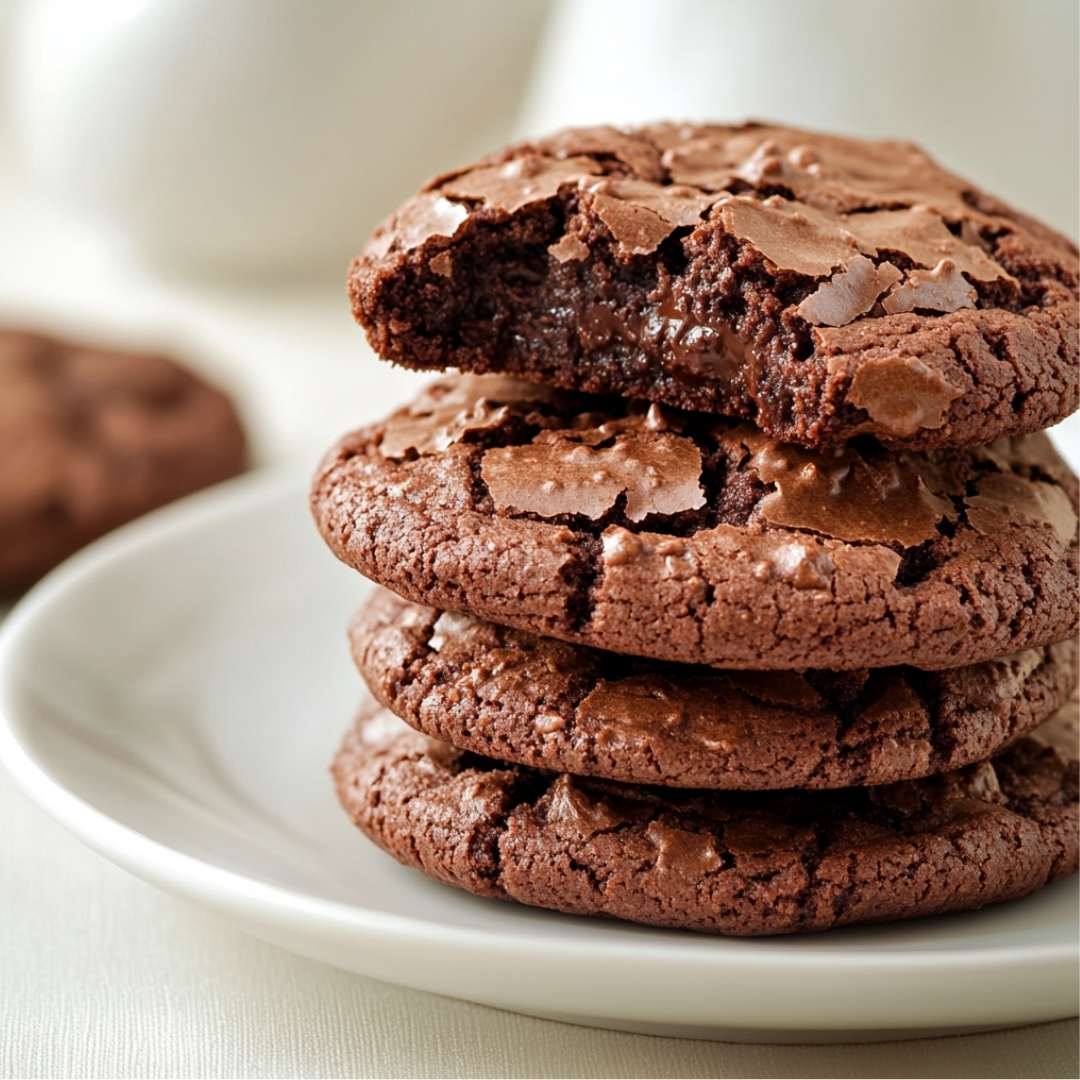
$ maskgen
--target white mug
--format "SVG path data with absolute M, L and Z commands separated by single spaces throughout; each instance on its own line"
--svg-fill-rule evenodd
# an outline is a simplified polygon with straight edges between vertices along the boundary
M 551 21 L 519 127 L 526 131 L 548 130 L 570 123 L 632 122 L 658 118 L 731 120 L 752 117 L 859 135 L 896 137 L 919 142 L 948 166 L 997 195 L 1075 236 L 1077 228 L 1078 113 L 1076 40 L 1077 0 L 617 0 L 561 0 Z
M 229 271 L 291 273 L 329 264 L 340 268 L 378 220 L 433 171 L 461 163 L 506 136 L 527 71 L 543 7 L 541 0 L 400 3 L 348 0 L 29 0 L 17 10 L 12 30 L 11 101 L 15 132 L 33 184 L 115 228 L 145 255 L 170 264 Z

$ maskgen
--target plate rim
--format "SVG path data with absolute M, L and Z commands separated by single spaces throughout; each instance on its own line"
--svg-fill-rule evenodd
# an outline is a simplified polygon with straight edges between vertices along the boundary
M 295 493 L 301 471 L 295 465 L 258 470 L 161 508 L 99 539 L 56 568 L 21 598 L 0 626 L 0 762 L 28 797 L 83 844 L 136 876 L 189 897 L 193 894 L 212 904 L 214 895 L 242 908 L 254 904 L 278 918 L 310 924 L 328 920 L 352 932 L 467 949 L 498 950 L 504 956 L 522 961 L 573 962 L 587 959 L 644 961 L 640 951 L 647 949 L 649 962 L 673 962 L 736 975 L 738 970 L 781 970 L 804 976 L 818 970 L 832 975 L 880 975 L 947 968 L 950 977 L 972 978 L 991 970 L 1000 978 L 1007 968 L 1075 966 L 1078 945 L 1074 942 L 876 949 L 871 942 L 847 951 L 789 950 L 774 947 L 779 938 L 723 938 L 721 942 L 738 943 L 738 950 L 718 949 L 712 936 L 673 933 L 671 941 L 549 939 L 479 926 L 469 927 L 371 909 L 360 904 L 327 899 L 266 882 L 175 849 L 114 818 L 66 787 L 20 738 L 15 663 L 23 638 L 75 587 L 107 566 L 122 561 L 130 551 L 174 538 L 179 531 L 199 531 L 209 521 L 242 514 Z M 769 942 L 774 948 L 754 949 L 757 941 Z

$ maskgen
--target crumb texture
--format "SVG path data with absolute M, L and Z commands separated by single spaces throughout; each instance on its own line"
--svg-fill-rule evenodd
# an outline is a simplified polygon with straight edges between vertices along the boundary
M 850 139 L 763 124 L 707 125 L 658 124 L 626 131 L 605 127 L 574 129 L 510 147 L 473 166 L 437 177 L 382 225 L 349 272 L 349 289 L 355 315 L 379 355 L 408 367 L 507 373 L 562 388 L 623 395 L 749 419 L 770 436 L 816 449 L 866 434 L 908 448 L 975 445 L 1044 428 L 1075 410 L 1078 402 L 1078 252 L 1070 241 L 943 169 L 910 143 Z

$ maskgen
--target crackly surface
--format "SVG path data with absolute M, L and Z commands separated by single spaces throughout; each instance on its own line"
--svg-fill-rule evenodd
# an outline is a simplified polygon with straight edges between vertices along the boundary
M 829 788 L 894 782 L 952 770 L 989 757 L 1048 718 L 1067 701 L 1077 684 L 1077 643 L 1073 640 L 976 665 L 936 673 L 900 668 L 853 672 L 730 672 L 645 661 L 546 638 L 409 603 L 384 590 L 377 591 L 349 629 L 353 656 L 373 695 L 399 717 L 427 735 L 483 756 L 572 774 L 667 786 L 721 789 Z
M 473 893 L 577 914 L 604 915 L 643 923 L 740 935 L 778 934 L 975 909 L 1028 894 L 1077 868 L 1076 701 L 1055 718 L 990 761 L 929 779 L 838 791 L 692 793 L 544 773 L 453 750 L 406 727 L 388 712 L 365 707 L 334 761 L 332 772 L 342 806 L 369 837 L 401 862 Z
M 961 666 L 1065 639 L 1077 630 L 1076 480 L 1042 435 L 1000 441 L 981 449 L 891 454 L 867 439 L 842 451 L 817 454 L 778 443 L 750 427 L 710 416 L 538 388 L 502 377 L 465 377 L 438 382 L 389 420 L 346 436 L 325 458 L 313 482 L 312 508 L 324 538 L 339 558 L 412 601 L 618 652 L 721 667 L 774 669 Z
M 241 471 L 246 457 L 244 433 L 227 397 L 172 361 L 157 355 L 136 355 L 51 340 L 40 335 L 0 331 L 0 550 L 0 592 L 21 588 L 95 537 L 153 508 Z
M 404 366 L 504 372 L 564 388 L 615 393 L 748 418 L 777 438 L 816 448 L 867 433 L 909 448 L 978 444 L 1043 428 L 1077 408 L 1077 252 L 1071 242 L 944 170 L 912 144 L 849 139 L 760 124 L 733 126 L 660 124 L 628 131 L 602 127 L 572 130 L 512 147 L 467 169 L 437 177 L 380 228 L 350 271 L 349 288 L 355 314 L 379 354 Z

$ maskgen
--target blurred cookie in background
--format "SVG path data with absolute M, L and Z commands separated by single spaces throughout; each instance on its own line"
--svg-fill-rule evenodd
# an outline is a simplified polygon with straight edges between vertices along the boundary
M 56 340 L 36 333 L 0 329 L 0 594 L 9 594 L 28 585 L 72 553 L 100 535 L 156 507 L 241 472 L 247 461 L 246 435 L 230 398 L 170 358 Z

